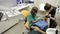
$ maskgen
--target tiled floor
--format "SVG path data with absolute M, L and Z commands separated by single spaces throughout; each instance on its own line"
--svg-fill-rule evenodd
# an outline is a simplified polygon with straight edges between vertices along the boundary
M 25 22 L 20 22 L 12 28 L 3 34 L 22 34 L 22 32 L 24 32 L 26 30 L 23 23 Z
M 21 33 L 26 31 L 26 30 L 24 26 L 24 22 L 20 22 L 12 28 L 3 34 L 23 34 Z M 57 27 L 59 30 L 60 32 L 60 27 Z M 60 33 L 59 32 L 59 34 L 60 34 Z

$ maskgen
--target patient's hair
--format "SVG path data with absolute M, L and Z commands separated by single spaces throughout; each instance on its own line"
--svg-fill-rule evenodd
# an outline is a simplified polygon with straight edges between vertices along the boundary
M 44 7 L 45 10 L 50 10 L 51 6 L 50 4 L 46 3 Z
M 31 10 L 31 13 L 34 18 L 36 14 L 38 10 L 38 8 L 37 7 L 33 7 Z

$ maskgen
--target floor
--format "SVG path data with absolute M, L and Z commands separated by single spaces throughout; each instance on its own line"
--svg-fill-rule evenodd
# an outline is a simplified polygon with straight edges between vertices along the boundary
M 26 30 L 24 26 L 24 22 L 19 22 L 19 23 L 6 32 L 3 34 L 23 34 L 21 33 L 26 31 Z
M 6 32 L 3 34 L 22 34 L 24 32 L 27 34 L 26 31 L 27 31 L 24 26 L 24 21 L 20 21 L 19 23 Z M 60 33 L 60 27 L 57 27 L 57 28 L 59 31 Z M 58 34 L 60 34 L 59 32 Z

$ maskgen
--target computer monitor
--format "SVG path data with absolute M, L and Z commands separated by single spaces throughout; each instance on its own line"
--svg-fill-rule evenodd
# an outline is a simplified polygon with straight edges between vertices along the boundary
M 25 4 L 26 3 L 34 3 L 34 0 L 23 0 Z

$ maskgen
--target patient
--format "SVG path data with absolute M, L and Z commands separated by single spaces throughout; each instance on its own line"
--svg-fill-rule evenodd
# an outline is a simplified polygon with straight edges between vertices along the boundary
M 27 18 L 28 23 L 29 21 L 30 32 L 27 34 L 44 34 L 46 33 L 39 28 L 40 27 L 34 26 L 33 25 L 34 23 L 38 21 L 37 19 L 36 21 L 36 17 L 35 19 L 38 9 L 37 7 L 33 7 Z

